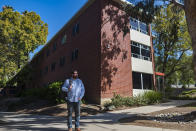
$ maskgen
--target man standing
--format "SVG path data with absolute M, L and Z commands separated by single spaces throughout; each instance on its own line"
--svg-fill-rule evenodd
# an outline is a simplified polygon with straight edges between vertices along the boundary
M 79 127 L 80 125 L 79 120 L 80 122 L 80 107 L 81 99 L 83 98 L 85 91 L 83 83 L 78 77 L 78 71 L 76 70 L 75 69 L 72 73 L 72 77 L 70 79 L 66 79 L 62 87 L 62 91 L 67 92 L 67 103 L 68 115 L 68 119 L 67 123 L 68 127 L 68 131 L 72 131 L 72 114 L 74 108 L 75 114 L 75 125 L 76 131 L 81 131 Z

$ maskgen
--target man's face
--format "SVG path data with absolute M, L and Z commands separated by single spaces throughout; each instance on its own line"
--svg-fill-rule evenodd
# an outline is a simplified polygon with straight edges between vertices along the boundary
M 78 72 L 76 71 L 74 71 L 72 75 L 73 78 L 77 78 L 78 76 Z

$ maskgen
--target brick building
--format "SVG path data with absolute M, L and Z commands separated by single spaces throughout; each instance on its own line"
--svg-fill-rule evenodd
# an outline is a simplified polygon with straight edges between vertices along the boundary
M 70 76 L 70 71 L 73 69 L 78 69 L 80 78 L 83 80 L 86 90 L 85 97 L 86 99 L 96 103 L 102 103 L 112 97 L 113 97 L 114 93 L 124 96 L 132 96 L 139 93 L 154 87 L 155 81 L 154 63 L 153 54 L 152 38 L 150 26 L 136 19 L 127 16 L 125 12 L 120 8 L 120 4 L 126 0 L 89 0 L 53 38 L 43 47 L 41 51 L 34 56 L 30 63 L 33 67 L 35 73 L 32 82 L 25 85 L 25 87 L 41 87 L 51 82 L 64 80 Z M 128 27 L 128 31 L 126 31 L 126 27 Z

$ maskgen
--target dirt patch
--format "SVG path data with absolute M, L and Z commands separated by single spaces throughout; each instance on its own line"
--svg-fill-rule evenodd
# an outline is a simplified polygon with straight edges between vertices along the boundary
M 66 103 L 60 104 L 56 104 L 49 102 L 51 101 L 37 99 L 35 98 L 8 98 L 4 99 L 1 99 L 0 104 L 0 111 L 11 112 L 13 112 L 25 114 L 25 113 L 32 114 L 46 115 L 55 116 L 63 116 L 63 117 L 67 115 L 67 105 Z M 81 104 L 81 116 L 93 115 L 104 112 L 100 106 L 99 105 L 91 104 Z
M 130 118 L 125 118 L 118 120 L 123 124 L 130 124 L 142 126 L 156 127 L 161 128 L 175 129 L 189 131 L 195 131 L 196 127 L 196 112 L 195 114 L 196 108 L 196 103 L 192 103 L 187 105 L 173 108 L 155 112 L 147 114 L 140 114 Z

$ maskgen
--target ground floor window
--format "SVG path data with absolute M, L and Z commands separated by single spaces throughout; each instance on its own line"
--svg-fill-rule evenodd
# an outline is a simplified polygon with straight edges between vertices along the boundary
M 152 74 L 141 73 L 137 72 L 133 72 L 132 74 L 133 84 L 133 89 L 152 89 L 152 88 L 153 84 L 152 86 L 153 78 Z

